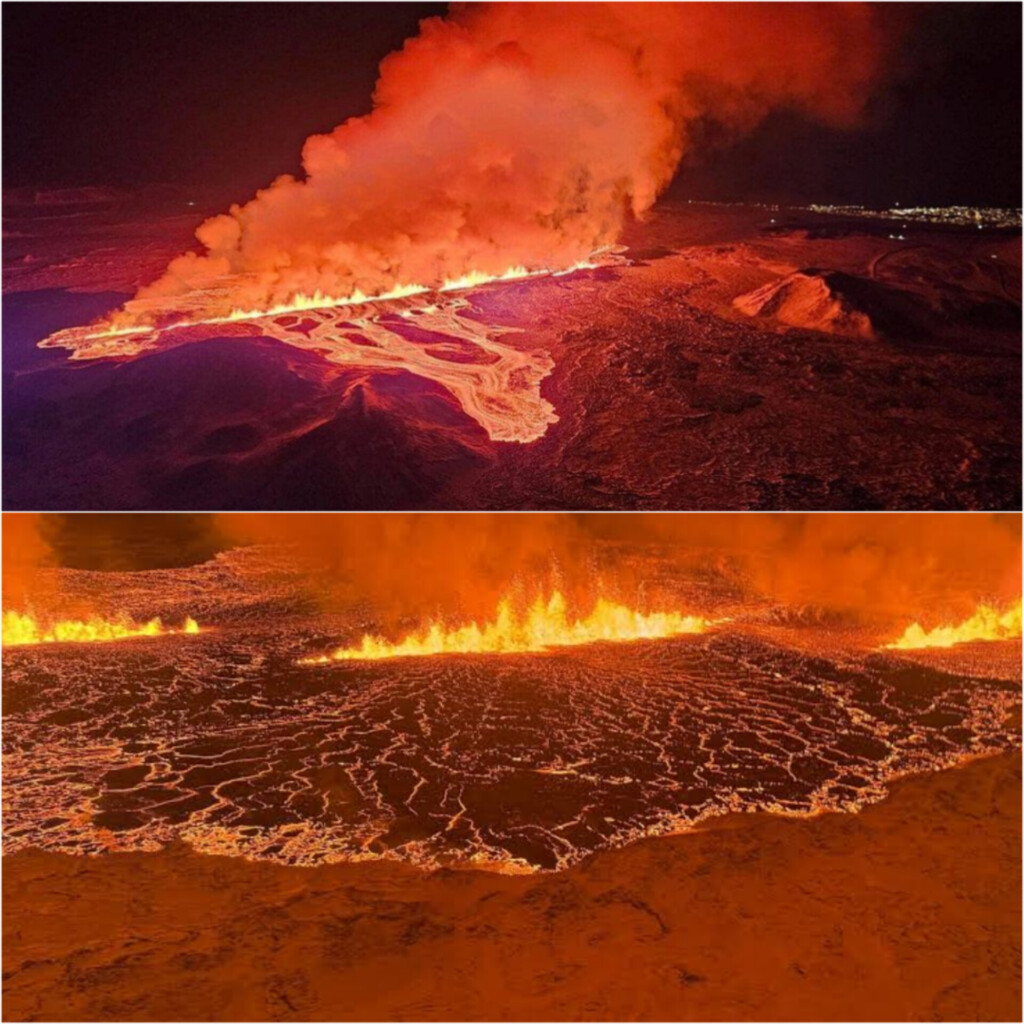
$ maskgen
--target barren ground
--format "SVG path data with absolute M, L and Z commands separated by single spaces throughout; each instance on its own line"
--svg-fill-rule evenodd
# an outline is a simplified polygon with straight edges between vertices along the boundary
M 806 821 L 740 814 L 717 820 L 695 834 L 651 840 L 595 856 L 567 872 L 519 877 L 467 871 L 423 872 L 385 862 L 301 868 L 194 854 L 182 845 L 156 854 L 122 854 L 93 859 L 31 851 L 4 859 L 4 1020 L 581 1019 L 1014 1020 L 1020 1017 L 1021 755 L 1011 753 L 898 783 L 889 799 L 856 815 L 827 815 Z

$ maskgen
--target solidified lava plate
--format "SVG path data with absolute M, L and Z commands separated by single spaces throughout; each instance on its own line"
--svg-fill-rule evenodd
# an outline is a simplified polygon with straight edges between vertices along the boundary
M 815 653 L 813 642 L 795 646 L 743 629 L 740 620 L 704 635 L 622 644 L 599 644 L 528 655 L 428 657 L 310 667 L 300 657 L 362 627 L 306 611 L 285 580 L 254 548 L 191 569 L 99 574 L 60 570 L 63 588 L 157 606 L 172 620 L 186 603 L 203 624 L 202 634 L 117 643 L 10 648 L 4 652 L 5 850 L 31 846 L 76 853 L 148 848 L 183 839 L 200 850 L 301 864 L 386 856 L 424 865 L 471 864 L 521 870 L 562 868 L 597 850 L 682 828 L 723 812 L 760 810 L 791 814 L 854 810 L 881 796 L 893 776 L 1020 745 L 1009 712 L 1019 704 L 1019 678 L 950 671 L 886 653 Z
M 626 233 L 625 263 L 572 274 L 487 285 L 427 302 L 424 296 L 377 308 L 342 308 L 158 332 L 136 346 L 40 350 L 39 342 L 111 312 L 185 245 L 196 213 L 114 201 L 65 213 L 16 205 L 9 216 L 4 283 L 4 459 L 6 508 L 262 508 L 1009 509 L 1020 502 L 1020 233 L 913 226 L 894 237 L 891 225 L 792 212 L 667 204 Z

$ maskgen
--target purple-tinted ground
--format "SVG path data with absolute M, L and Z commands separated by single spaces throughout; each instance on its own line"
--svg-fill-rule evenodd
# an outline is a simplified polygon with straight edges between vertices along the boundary
M 182 341 L 132 359 L 69 363 L 63 350 L 36 348 L 53 331 L 90 322 L 120 304 L 186 246 L 203 210 L 173 193 L 133 198 L 97 193 L 52 197 L 16 195 L 5 202 L 4 327 L 4 472 L 6 509 L 279 509 L 551 508 L 724 509 L 1016 508 L 1020 503 L 1020 233 L 839 220 L 794 211 L 669 205 L 626 233 L 628 265 L 559 278 L 493 285 L 464 294 L 475 316 L 496 327 L 517 328 L 502 341 L 554 365 L 539 391 L 558 419 L 527 444 L 495 441 L 447 388 L 410 370 L 330 363 L 321 354 L 270 338 L 182 335 Z M 430 356 L 466 366 L 464 348 L 429 337 Z

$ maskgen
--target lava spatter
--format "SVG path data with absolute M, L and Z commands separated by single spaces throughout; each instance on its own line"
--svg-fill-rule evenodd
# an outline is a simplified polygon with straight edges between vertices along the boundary
M 701 616 L 672 611 L 647 613 L 600 598 L 587 616 L 570 616 L 564 596 L 556 591 L 546 599 L 539 597 L 524 611 L 517 612 L 509 599 L 501 601 L 493 618 L 482 626 L 475 622 L 455 627 L 436 621 L 394 643 L 367 633 L 357 647 L 339 648 L 328 654 L 302 660 L 306 664 L 325 664 L 338 661 L 373 661 L 393 658 L 431 656 L 445 654 L 510 654 L 538 652 L 552 648 L 569 647 L 601 642 L 620 643 L 701 633 L 717 623 Z
M 136 622 L 126 616 L 111 618 L 96 615 L 83 619 L 59 619 L 41 622 L 33 615 L 10 610 L 2 614 L 2 642 L 4 647 L 59 643 L 104 643 L 150 637 L 199 634 L 200 626 L 188 615 L 179 627 L 165 625 L 158 616 L 143 622 Z
M 1004 610 L 989 604 L 980 604 L 971 616 L 956 624 L 940 625 L 927 630 L 917 622 L 912 623 L 897 640 L 885 645 L 888 649 L 903 650 L 917 650 L 931 648 L 948 648 L 960 644 L 1013 639 L 1021 637 L 1022 625 L 1022 602 L 1018 600 Z

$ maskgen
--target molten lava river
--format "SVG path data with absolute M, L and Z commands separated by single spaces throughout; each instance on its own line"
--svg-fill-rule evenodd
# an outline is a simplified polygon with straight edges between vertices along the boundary
M 123 574 L 52 570 L 62 593 L 99 605 L 116 599 L 130 621 L 197 622 L 199 627 L 107 641 L 9 645 L 3 650 L 5 850 L 30 846 L 75 853 L 154 849 L 179 839 L 202 851 L 302 864 L 389 856 L 426 866 L 473 865 L 505 870 L 559 869 L 603 848 L 690 827 L 713 814 L 759 810 L 788 815 L 854 810 L 882 796 L 892 778 L 1020 744 L 1010 713 L 1019 703 L 1019 678 L 938 668 L 877 644 L 839 655 L 760 632 L 731 607 L 709 619 L 625 617 L 626 629 L 655 631 L 627 642 L 592 641 L 593 618 L 573 623 L 552 610 L 577 641 L 537 650 L 380 656 L 370 661 L 349 655 L 373 621 L 366 608 L 329 616 L 314 610 L 296 578 L 268 548 L 230 552 L 196 568 Z
M 204 338 L 216 326 L 218 336 L 266 336 L 298 348 L 312 350 L 334 364 L 372 369 L 404 370 L 445 387 L 492 440 L 527 443 L 539 439 L 558 418 L 551 403 L 540 396 L 540 385 L 555 365 L 547 353 L 526 351 L 502 340 L 519 332 L 519 328 L 487 324 L 463 293 L 483 285 L 501 285 L 535 277 L 558 278 L 581 271 L 625 262 L 617 253 L 609 250 L 561 271 L 533 271 L 517 266 L 498 276 L 471 274 L 433 289 L 421 286 L 399 286 L 394 292 L 370 297 L 358 293 L 345 299 L 317 294 L 298 296 L 288 304 L 266 310 L 235 309 L 222 315 L 209 315 L 202 304 L 229 302 L 206 291 L 197 295 L 195 309 L 183 300 L 180 309 L 149 300 L 132 300 L 133 315 L 160 323 L 160 327 L 106 324 L 64 329 L 39 342 L 40 347 L 69 349 L 73 360 L 134 357 L 144 353 Z

